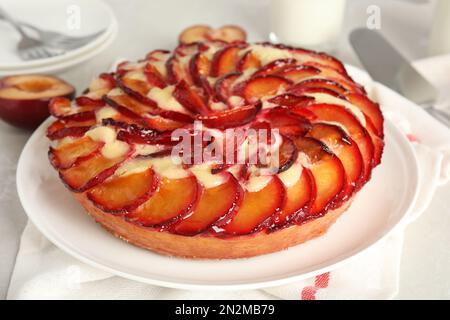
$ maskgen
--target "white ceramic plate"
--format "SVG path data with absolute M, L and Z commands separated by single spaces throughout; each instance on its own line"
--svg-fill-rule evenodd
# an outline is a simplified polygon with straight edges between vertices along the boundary
M 38 1 L 18 0 L 2 0 L 2 7 L 12 16 L 18 20 L 27 22 L 31 24 L 46 30 L 55 30 L 71 36 L 82 36 L 92 34 L 102 30 L 106 30 L 102 34 L 84 46 L 55 57 L 29 61 L 22 61 L 18 56 L 16 52 L 17 41 L 19 40 L 19 36 L 10 25 L 0 20 L 0 37 L 2 40 L 2 46 L 0 46 L 0 71 L 28 69 L 50 65 L 55 65 L 62 62 L 71 60 L 96 48 L 106 41 L 110 37 L 117 23 L 114 15 L 109 7 L 101 1 L 78 0 L 75 2 L 71 0 L 42 0 Z M 43 19 L 42 17 L 47 16 L 48 12 L 52 12 L 52 19 Z
M 55 170 L 51 168 L 47 159 L 48 142 L 44 134 L 49 120 L 36 130 L 26 145 L 20 158 L 17 171 L 17 187 L 22 204 L 29 217 L 45 236 L 63 250 L 84 262 L 124 277 L 152 284 L 176 288 L 193 289 L 247 289 L 274 286 L 309 277 L 331 270 L 366 250 L 391 232 L 407 215 L 416 201 L 419 183 L 418 164 L 411 146 L 404 136 L 390 122 L 386 120 L 386 146 L 382 165 L 375 170 L 372 180 L 358 194 L 351 207 L 324 236 L 281 252 L 248 259 L 224 260 L 206 260 L 202 261 L 168 257 L 138 248 L 114 237 L 94 222 L 84 211 L 62 184 Z

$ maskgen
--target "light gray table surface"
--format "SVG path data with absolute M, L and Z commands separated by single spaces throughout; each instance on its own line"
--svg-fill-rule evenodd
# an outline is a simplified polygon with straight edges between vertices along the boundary
M 114 44 L 102 54 L 82 65 L 59 75 L 75 85 L 80 93 L 94 75 L 108 69 L 111 63 L 118 57 L 133 59 L 141 57 L 148 51 L 155 48 L 173 48 L 176 44 L 177 35 L 185 27 L 199 22 L 219 26 L 225 24 L 239 24 L 247 30 L 251 41 L 266 40 L 270 30 L 267 9 L 268 0 L 128 0 L 106 0 L 112 7 L 117 17 L 120 29 L 118 37 Z M 402 260 L 399 298 L 450 299 L 450 199 L 450 185 L 438 189 L 430 206 L 421 218 L 407 228 Z M 373 4 L 381 6 L 382 32 L 402 50 L 407 57 L 415 60 L 427 57 L 427 42 L 433 11 L 433 1 L 427 4 L 415 4 L 411 2 L 398 0 L 349 0 L 343 31 L 335 54 L 345 62 L 359 66 L 359 63 L 348 43 L 348 32 L 356 27 L 365 25 L 367 17 L 366 8 Z M 18 199 L 15 184 L 15 174 L 18 157 L 30 133 L 0 122 L 0 299 L 5 297 L 20 241 L 20 236 L 27 219 Z

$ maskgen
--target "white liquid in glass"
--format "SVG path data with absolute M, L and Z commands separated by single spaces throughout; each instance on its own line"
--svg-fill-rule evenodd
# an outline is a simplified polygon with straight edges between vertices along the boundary
M 332 50 L 335 46 L 340 33 L 346 4 L 346 0 L 272 0 L 270 5 L 271 29 L 270 37 L 272 41 L 284 43 L 289 45 L 298 46 L 319 50 Z
M 450 53 L 450 0 L 440 0 L 436 3 L 435 14 L 433 20 L 433 24 L 431 36 L 430 47 L 430 54 L 434 55 L 438 55 Z

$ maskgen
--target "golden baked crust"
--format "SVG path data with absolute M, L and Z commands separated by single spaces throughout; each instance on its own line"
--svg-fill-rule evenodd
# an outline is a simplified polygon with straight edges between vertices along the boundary
M 106 213 L 94 206 L 84 194 L 74 193 L 75 198 L 79 201 L 88 213 L 98 223 L 115 236 L 137 246 L 166 255 L 206 259 L 223 259 L 246 258 L 276 252 L 300 244 L 324 234 L 348 208 L 352 202 L 351 198 L 339 208 L 328 211 L 325 216 L 311 220 L 300 225 L 296 225 L 270 233 L 264 231 L 249 235 L 221 238 L 212 236 L 202 235 L 187 237 L 140 226 L 129 222 L 122 216 L 116 216 Z

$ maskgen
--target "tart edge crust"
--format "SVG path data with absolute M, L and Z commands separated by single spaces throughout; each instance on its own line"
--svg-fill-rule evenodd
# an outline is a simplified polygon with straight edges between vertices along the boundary
M 311 220 L 300 225 L 296 225 L 270 233 L 260 232 L 248 235 L 222 238 L 209 235 L 185 236 L 163 232 L 129 223 L 124 217 L 103 212 L 91 203 L 85 193 L 72 193 L 82 205 L 90 216 L 103 227 L 115 236 L 132 244 L 165 255 L 201 259 L 225 259 L 246 258 L 276 252 L 300 244 L 324 234 L 350 205 L 353 199 L 349 199 L 338 208 L 328 211 L 324 216 Z

